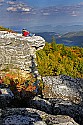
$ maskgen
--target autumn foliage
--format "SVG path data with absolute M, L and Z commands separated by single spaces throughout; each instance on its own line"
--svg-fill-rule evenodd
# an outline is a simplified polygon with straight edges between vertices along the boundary
M 43 49 L 36 52 L 37 57 L 36 59 L 38 66 L 39 73 L 43 76 L 47 76 L 60 75 L 62 74 L 70 76 L 76 78 L 83 78 L 83 48 L 77 47 L 71 47 L 65 46 L 62 44 L 56 44 L 55 40 L 53 39 L 54 40 L 50 43 L 46 43 L 45 47 Z
M 20 73 L 22 72 L 17 71 L 13 72 L 15 71 L 8 71 L 10 72 L 6 72 L 5 75 L 2 76 L 2 79 L 0 76 L 0 84 L 5 84 L 7 88 L 8 87 L 9 87 L 17 99 L 18 98 L 23 98 L 27 97 L 27 96 L 29 92 L 29 96 L 34 96 L 36 93 L 36 89 L 37 91 L 38 85 L 33 83 L 36 83 L 37 79 L 36 81 L 36 77 L 35 79 L 34 76 L 31 74 L 29 73 L 25 75 L 27 76 L 22 76 L 24 75 Z

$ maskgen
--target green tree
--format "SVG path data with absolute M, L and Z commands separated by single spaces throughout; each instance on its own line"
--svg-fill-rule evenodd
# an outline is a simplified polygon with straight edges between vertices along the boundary
M 51 45 L 53 53 L 55 51 L 57 51 L 57 46 L 56 42 L 55 37 L 52 37 L 52 40 Z
M 66 48 L 63 44 L 62 46 L 61 53 L 62 58 L 64 55 L 65 57 L 67 53 Z

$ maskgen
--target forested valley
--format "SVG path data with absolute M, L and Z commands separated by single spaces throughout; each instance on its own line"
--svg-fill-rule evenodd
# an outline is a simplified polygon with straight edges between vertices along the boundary
M 45 47 L 41 50 L 37 51 L 36 56 L 37 54 L 37 59 L 36 59 L 37 61 L 39 73 L 42 75 L 40 76 L 47 76 L 62 75 L 62 74 L 70 76 L 76 78 L 83 78 L 83 48 L 81 47 L 74 46 L 70 47 L 66 46 L 62 44 L 56 44 L 56 41 L 54 37 L 53 36 L 52 41 L 51 43 L 47 43 L 46 41 Z

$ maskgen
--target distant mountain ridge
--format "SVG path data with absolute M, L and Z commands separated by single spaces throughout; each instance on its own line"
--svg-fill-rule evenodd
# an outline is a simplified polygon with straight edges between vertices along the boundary
M 36 33 L 36 35 L 42 36 L 46 41 L 47 42 L 51 42 L 52 40 L 53 35 L 54 37 L 57 38 L 60 36 L 58 33 L 52 32 L 39 32 L 41 33 Z
M 59 25 L 55 26 L 54 24 L 54 26 L 50 25 L 41 25 L 37 26 L 29 26 L 25 27 L 21 26 L 10 26 L 10 29 L 13 29 L 15 31 L 20 31 L 24 28 L 25 28 L 30 31 L 35 33 L 44 32 L 54 32 L 62 34 L 64 34 L 68 32 L 74 32 L 83 31 L 83 25 Z
M 83 31 L 78 31 L 80 32 L 70 32 L 63 35 L 61 36 L 64 37 L 68 37 L 69 38 L 75 36 L 83 36 Z
M 69 46 L 76 46 L 83 47 L 83 31 L 78 31 L 80 32 L 71 32 L 64 34 L 60 34 L 53 32 L 42 32 L 44 33 L 40 32 L 42 33 L 37 33 L 37 35 L 39 35 L 43 37 L 44 37 L 44 38 L 47 42 L 51 42 L 52 41 L 52 37 L 54 36 L 56 40 L 57 43 L 59 44 L 63 44 Z
M 59 25 L 55 27 L 54 30 L 55 31 L 59 32 L 57 33 L 61 33 L 74 32 L 83 31 L 83 25 L 71 25 L 67 26 Z
M 57 40 L 68 43 L 69 46 L 76 46 L 83 47 L 83 31 L 78 31 L 80 32 L 73 32 L 67 33 L 61 36 L 62 37 L 57 39 Z

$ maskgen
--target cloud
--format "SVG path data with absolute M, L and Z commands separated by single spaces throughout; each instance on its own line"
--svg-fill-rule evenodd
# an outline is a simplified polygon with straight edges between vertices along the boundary
M 48 13 L 44 13 L 42 14 L 46 16 L 47 15 L 51 15 Z
M 58 7 L 60 6 L 56 7 L 58 6 L 47 7 L 40 10 L 40 14 L 46 16 L 51 15 L 64 14 L 64 15 L 67 14 L 65 15 L 75 16 L 79 16 L 80 12 L 81 12 L 81 8 L 83 8 L 83 1 L 82 3 L 75 5 L 68 6 L 64 6 L 60 7 L 62 6 Z
M 12 12 L 17 11 L 17 8 L 13 7 L 9 7 L 8 6 L 7 11 L 14 11 Z
M 4 0 L 0 0 L 0 2 L 4 2 Z
M 75 16 L 73 17 L 78 16 L 78 13 L 76 11 L 72 11 L 71 16 Z
M 7 1 L 7 4 L 12 5 L 16 3 L 13 1 Z
M 78 4 L 83 6 L 83 2 L 80 3 Z
M 21 7 L 22 11 L 29 12 L 30 10 L 30 8 L 28 7 L 23 7 L 22 9 Z
M 2 6 L 4 2 L 4 0 L 0 0 L 0 6 Z
M 10 1 L 7 1 L 7 3 L 9 6 L 7 9 L 7 11 L 14 12 L 30 12 L 31 11 L 31 7 L 29 7 L 25 4 L 21 2 L 16 2 L 12 1 L 14 2 Z
M 83 2 L 76 5 L 64 6 L 51 6 L 43 8 L 44 9 L 38 8 L 33 8 L 29 6 L 21 1 L 20 2 L 13 0 L 15 1 L 8 0 L 10 1 L 7 1 L 8 6 L 7 9 L 8 12 L 19 12 L 19 13 L 23 12 L 27 14 L 37 15 L 48 16 L 53 15 L 54 16 L 55 15 L 56 17 L 57 14 L 62 15 L 67 15 L 75 17 L 75 16 L 79 16 L 80 12 L 81 12 L 80 9 L 83 8 Z M 5 0 L 0 0 L 0 1 L 4 1 Z
M 14 11 L 19 12 L 30 12 L 30 9 L 32 8 L 27 7 L 15 6 L 11 6 L 7 8 L 7 11 L 16 12 Z

